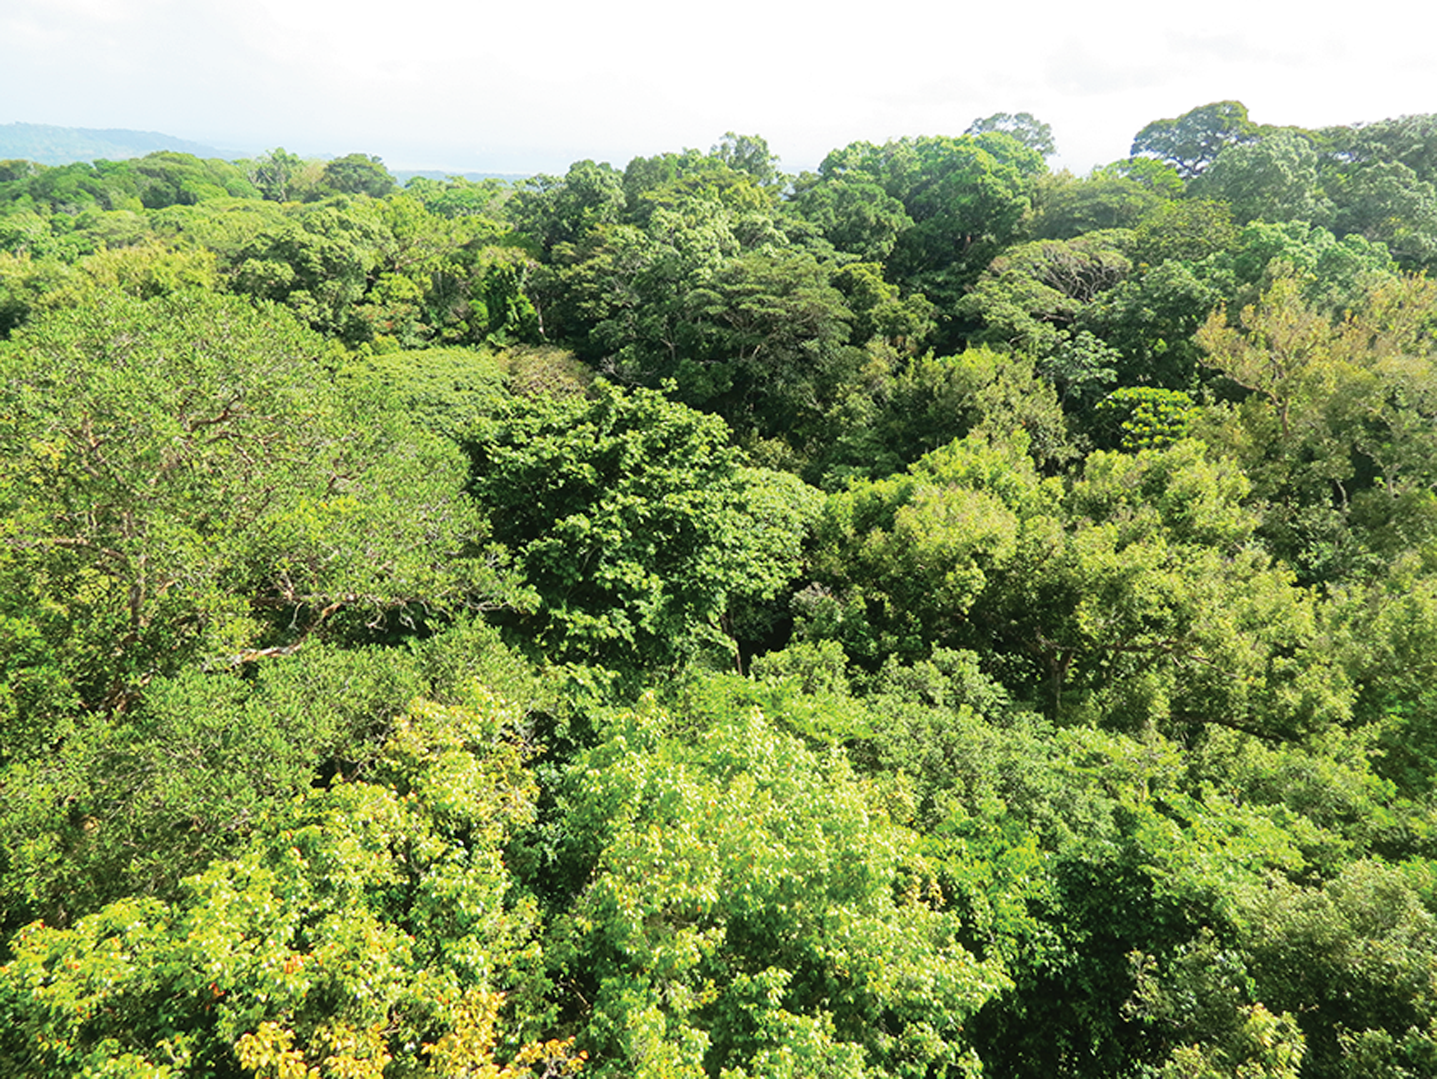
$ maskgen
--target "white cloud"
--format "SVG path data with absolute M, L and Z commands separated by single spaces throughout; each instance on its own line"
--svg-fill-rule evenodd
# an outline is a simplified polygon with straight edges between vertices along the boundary
M 579 156 L 624 163 L 632 155 L 711 144 L 728 129 L 763 134 L 790 169 L 813 166 L 836 145 L 908 134 L 961 132 L 974 118 L 998 111 L 1029 111 L 1053 124 L 1063 162 L 1078 170 L 1124 155 L 1134 133 L 1146 123 L 1215 100 L 1240 98 L 1261 122 L 1321 125 L 1437 109 L 1426 44 L 1432 18 L 1393 3 L 1368 4 L 1363 19 L 1328 25 L 1250 0 L 1214 0 L 1199 11 L 1122 0 L 1025 6 L 898 4 L 818 8 L 795 0 L 733 0 L 728 5 L 677 7 L 652 0 L 551 0 L 545 5 L 419 0 L 398 8 L 388 0 L 353 0 L 342 7 L 318 0 L 8 0 L 0 14 L 0 98 L 13 120 L 97 127 L 142 127 L 221 145 L 284 146 L 304 152 L 375 152 L 393 165 L 559 171 Z M 1381 9 L 1401 9 L 1402 34 Z

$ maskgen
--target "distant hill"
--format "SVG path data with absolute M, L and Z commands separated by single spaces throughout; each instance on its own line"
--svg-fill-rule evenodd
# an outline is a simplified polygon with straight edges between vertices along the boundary
M 236 155 L 232 152 L 158 133 L 125 129 L 92 129 L 16 122 L 0 125 L 0 159 L 23 159 L 49 165 L 57 165 L 102 159 L 123 160 L 163 150 L 185 152 L 199 157 L 232 159 Z
M 422 177 L 441 181 L 452 176 L 458 176 L 468 180 L 479 181 L 486 179 L 497 179 L 512 183 L 528 179 L 535 174 L 529 173 L 505 173 L 454 171 L 390 169 L 390 173 L 401 184 L 414 177 Z
M 218 158 L 231 161 L 258 155 L 258 151 L 227 150 L 170 136 L 162 133 L 127 129 L 95 129 L 17 122 L 0 125 L 0 160 L 21 159 L 49 165 L 98 160 L 125 160 L 164 150 L 188 153 L 201 158 Z M 456 170 L 408 170 L 394 169 L 390 172 L 401 183 L 414 176 L 423 176 L 439 180 L 456 175 L 472 180 L 499 179 L 512 183 L 529 178 L 533 173 L 499 173 Z M 317 155 L 323 160 L 331 155 Z

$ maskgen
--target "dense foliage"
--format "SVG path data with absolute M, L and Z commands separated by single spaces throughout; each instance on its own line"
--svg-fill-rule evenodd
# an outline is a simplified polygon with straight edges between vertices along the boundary
M 964 134 L 852 143 L 792 177 L 756 135 L 518 182 L 416 179 L 400 188 L 377 158 L 205 160 L 174 152 L 76 165 L 0 164 L 0 1071 L 35 1077 L 934 1077 L 1189 1079 L 1412 1079 L 1437 1074 L 1437 294 L 1437 140 L 1431 115 L 1321 130 L 1260 126 L 1230 100 L 1146 125 L 1126 158 L 1081 177 L 1049 171 L 1053 132 L 1024 112 L 977 119 Z

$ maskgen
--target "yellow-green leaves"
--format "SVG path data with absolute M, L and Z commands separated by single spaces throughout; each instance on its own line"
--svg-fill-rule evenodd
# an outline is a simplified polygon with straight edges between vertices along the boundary
M 907 887 L 926 873 L 912 834 L 887 818 L 880 795 L 855 777 L 837 751 L 815 752 L 776 730 L 758 710 L 724 716 L 689 745 L 662 736 L 675 723 L 651 705 L 615 721 L 605 741 L 575 762 L 565 786 L 579 853 L 593 861 L 587 885 L 556 926 L 551 960 L 583 975 L 587 1035 L 600 1075 L 698 1075 L 700 1067 L 736 1075 L 787 1074 L 896 1075 L 938 1066 L 951 1076 L 970 1074 L 963 1023 L 1006 982 L 997 963 L 980 961 L 956 942 L 959 923 L 938 908 L 939 890 Z
M 124 900 L 61 930 L 35 923 L 15 938 L 11 962 L 0 968 L 1 1062 L 37 1078 L 78 1074 L 177 1075 L 242 1066 L 257 1076 L 380 1076 L 392 1060 L 417 1075 L 525 1075 L 528 1065 L 502 1072 L 492 1055 L 512 1031 L 497 1032 L 503 992 L 522 989 L 532 970 L 533 906 L 516 895 L 499 852 L 513 828 L 529 818 L 535 793 L 504 704 L 478 697 L 471 709 L 416 705 L 382 756 L 381 772 L 393 785 L 342 782 L 299 798 L 266 821 L 243 851 L 188 880 L 178 901 Z M 524 1061 L 562 1063 L 573 1055 L 558 1044 L 530 1049 Z

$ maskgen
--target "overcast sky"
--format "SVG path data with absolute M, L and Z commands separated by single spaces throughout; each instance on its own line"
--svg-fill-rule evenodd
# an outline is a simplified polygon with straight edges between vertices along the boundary
M 1166 4 L 1120 0 L 976 4 L 939 0 L 874 4 L 741 0 L 684 8 L 655 0 L 407 0 L 225 0 L 0 0 L 0 121 L 151 130 L 232 150 L 256 151 L 280 145 L 306 155 L 374 152 L 391 167 L 525 173 L 562 172 L 573 159 L 592 158 L 623 166 L 632 156 L 713 144 L 728 130 L 764 136 L 788 172 L 814 167 L 829 150 L 860 139 L 878 142 L 903 135 L 960 134 L 975 117 L 1026 110 L 1053 126 L 1062 165 L 1079 172 L 1126 155 L 1134 133 L 1149 122 L 1216 100 L 1241 99 L 1256 122 L 1320 126 L 1437 110 L 1437 4 L 1381 0 L 1342 7 L 1340 20 L 1323 21 L 1320 8 L 1251 0 Z

